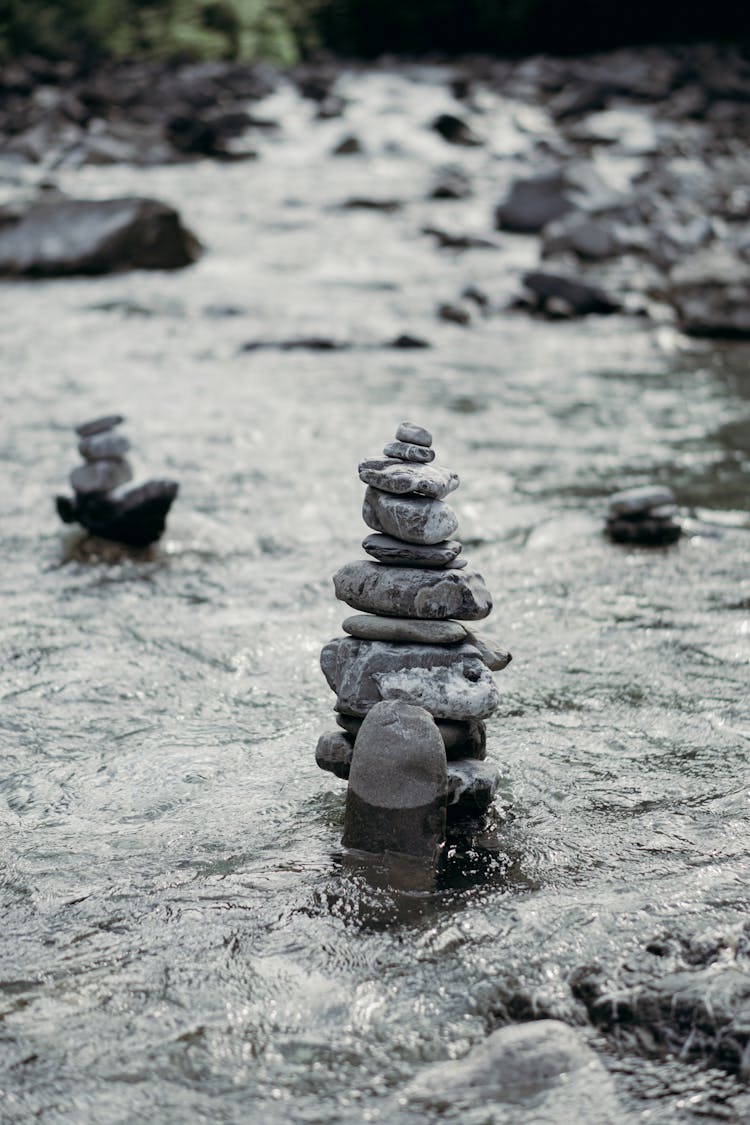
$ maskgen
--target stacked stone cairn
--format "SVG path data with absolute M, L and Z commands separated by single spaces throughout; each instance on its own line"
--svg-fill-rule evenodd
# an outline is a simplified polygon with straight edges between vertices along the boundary
M 361 461 L 358 476 L 367 485 L 362 517 L 372 531 L 361 544 L 371 559 L 346 563 L 333 578 L 336 596 L 358 612 L 342 622 L 345 635 L 330 641 L 321 652 L 321 668 L 336 697 L 338 732 L 321 735 L 316 750 L 317 765 L 349 781 L 343 846 L 365 852 L 406 855 L 437 860 L 444 840 L 447 809 L 482 814 L 496 793 L 499 770 L 486 759 L 485 721 L 498 706 L 498 694 L 491 673 L 507 666 L 511 654 L 492 650 L 464 624 L 486 618 L 492 609 L 492 600 L 480 574 L 467 568 L 460 542 L 453 538 L 459 522 L 444 498 L 460 484 L 456 473 L 433 465 L 432 435 L 422 427 L 405 421 L 397 429 L 395 440 L 384 446 L 384 458 Z
M 675 519 L 677 512 L 674 495 L 669 487 L 649 485 L 615 493 L 609 499 L 606 533 L 615 542 L 651 546 L 664 546 L 676 542 L 682 534 L 682 527 Z
M 56 509 L 64 523 L 78 522 L 92 534 L 135 547 L 145 547 L 159 539 L 165 528 L 167 514 L 178 491 L 178 483 L 164 480 L 153 480 L 132 488 L 124 488 L 132 479 L 133 471 L 126 456 L 130 449 L 130 441 L 117 429 L 125 419 L 120 415 L 108 415 L 83 423 L 74 429 L 78 439 L 78 452 L 84 460 L 69 474 L 75 497 L 56 496 Z

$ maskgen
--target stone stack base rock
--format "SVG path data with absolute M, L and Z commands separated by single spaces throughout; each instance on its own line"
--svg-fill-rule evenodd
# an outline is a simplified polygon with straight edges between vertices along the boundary
M 84 461 L 70 473 L 70 482 L 74 490 L 74 497 L 58 496 L 55 501 L 58 514 L 65 524 L 77 522 L 93 535 L 135 547 L 146 547 L 160 538 L 165 528 L 167 515 L 178 491 L 178 483 L 166 480 L 153 480 L 131 488 L 124 488 L 133 478 L 132 468 L 126 456 L 130 449 L 130 441 L 117 429 L 124 420 L 121 415 L 107 415 L 79 425 L 75 430 L 78 437 L 78 450 Z
M 671 489 L 663 486 L 646 486 L 614 493 L 609 500 L 606 532 L 610 539 L 618 543 L 652 546 L 665 546 L 676 542 L 682 534 L 682 528 L 675 518 L 678 510 Z
M 345 564 L 333 578 L 336 596 L 358 612 L 343 622 L 344 635 L 331 641 L 321 651 L 321 667 L 335 696 L 338 730 L 321 736 L 316 747 L 317 765 L 349 781 L 344 846 L 368 852 L 436 856 L 444 835 L 446 808 L 475 813 L 486 811 L 497 790 L 498 768 L 486 760 L 486 721 L 500 702 L 492 674 L 508 665 L 511 654 L 493 649 L 476 636 L 470 623 L 486 618 L 492 610 L 492 600 L 481 575 L 467 567 L 460 542 L 453 538 L 459 519 L 444 498 L 459 486 L 457 474 L 433 465 L 432 435 L 418 424 L 402 423 L 380 458 L 361 461 L 358 474 L 367 487 L 363 507 L 363 520 L 373 532 L 361 544 L 370 558 Z

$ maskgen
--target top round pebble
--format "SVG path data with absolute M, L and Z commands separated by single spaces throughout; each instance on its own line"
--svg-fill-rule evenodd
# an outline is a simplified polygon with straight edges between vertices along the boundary
M 81 424 L 75 428 L 75 432 L 81 437 L 87 437 L 110 430 L 124 421 L 124 417 L 120 415 L 110 415 L 97 418 Z
M 396 440 L 421 446 L 431 447 L 432 443 L 432 434 L 426 429 L 416 424 L 409 422 L 401 422 L 398 427 L 395 434 Z

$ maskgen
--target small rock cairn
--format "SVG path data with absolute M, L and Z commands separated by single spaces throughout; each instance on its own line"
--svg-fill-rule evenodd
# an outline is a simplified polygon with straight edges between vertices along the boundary
M 456 473 L 433 465 L 432 435 L 422 427 L 405 421 L 384 449 L 384 459 L 366 459 L 359 464 L 359 477 L 367 486 L 363 507 L 363 520 L 372 531 L 361 544 L 371 559 L 347 563 L 333 577 L 336 596 L 359 612 L 343 621 L 345 635 L 328 642 L 321 652 L 321 668 L 335 694 L 338 731 L 321 735 L 316 750 L 317 765 L 349 781 L 344 846 L 371 853 L 389 852 L 436 859 L 444 839 L 447 807 L 475 813 L 485 810 L 496 793 L 499 770 L 486 759 L 485 720 L 500 702 L 491 672 L 506 667 L 511 654 L 492 650 L 461 622 L 485 619 L 492 609 L 492 600 L 480 574 L 467 568 L 460 542 L 452 537 L 459 526 L 455 512 L 443 499 L 460 484 Z
M 171 481 L 153 480 L 129 489 L 122 488 L 133 478 L 132 468 L 126 456 L 130 449 L 129 439 L 116 430 L 125 419 L 120 415 L 108 415 L 83 423 L 74 429 L 78 439 L 78 451 L 84 461 L 70 473 L 70 481 L 75 493 L 75 498 L 56 496 L 56 505 L 59 516 L 66 523 L 78 522 L 94 535 L 136 547 L 144 547 L 156 541 L 164 531 L 167 514 L 178 491 L 178 484 Z
M 664 546 L 676 542 L 682 534 L 682 526 L 674 519 L 678 511 L 673 493 L 668 487 L 650 485 L 615 493 L 610 497 L 606 525 L 607 534 L 614 542 L 653 546 Z

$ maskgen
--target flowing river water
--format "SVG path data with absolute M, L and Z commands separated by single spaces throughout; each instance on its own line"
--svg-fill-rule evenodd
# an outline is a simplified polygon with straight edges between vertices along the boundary
M 532 1122 L 528 1109 L 466 1104 L 460 1114 L 411 1107 L 399 1092 L 430 1063 L 462 1056 L 504 1018 L 513 995 L 582 1028 L 614 1077 L 621 1121 L 748 1120 L 746 1087 L 716 1069 L 619 1053 L 589 1027 L 568 982 L 581 966 L 625 964 L 661 935 L 735 934 L 747 918 L 750 833 L 747 705 L 750 347 L 687 340 L 668 323 L 614 316 L 559 323 L 499 312 L 465 327 L 436 319 L 435 307 L 474 284 L 500 305 L 538 253 L 533 237 L 498 235 L 496 250 L 441 252 L 420 228 L 447 223 L 491 237 L 490 209 L 545 127 L 536 110 L 485 99 L 486 146 L 460 152 L 477 190 L 467 202 L 427 201 L 430 178 L 454 153 L 426 124 L 453 103 L 437 70 L 350 75 L 347 120 L 311 123 L 313 108 L 285 84 L 260 110 L 282 124 L 251 163 L 67 169 L 55 174 L 61 187 L 77 196 L 152 195 L 176 205 L 207 251 L 190 270 L 6 285 L 0 290 L 2 583 L 0 1058 L 2 1120 L 57 1122 Z M 470 850 L 453 853 L 434 894 L 403 894 L 377 887 L 340 863 L 345 786 L 314 765 L 316 737 L 333 726 L 332 698 L 317 663 L 348 609 L 333 597 L 331 573 L 361 552 L 359 458 L 376 455 L 405 417 L 431 428 L 440 462 L 459 472 L 459 538 L 496 599 L 483 633 L 515 657 L 497 679 L 503 702 L 488 726 L 488 754 L 502 766 L 502 787 L 485 831 Z M 150 556 L 91 550 L 57 520 L 51 503 L 76 461 L 72 425 L 112 409 L 124 413 L 141 473 L 180 480 L 165 539 Z M 671 550 L 623 549 L 602 538 L 604 499 L 614 489 L 654 481 L 674 487 L 689 534 Z M 354 346 L 338 351 L 241 350 L 243 343 L 325 335 Z M 355 195 L 400 200 L 395 213 L 339 207 Z M 361 135 L 366 155 L 333 159 L 330 149 L 350 130 Z M 432 347 L 405 351 L 381 346 L 404 332 L 426 338 Z

